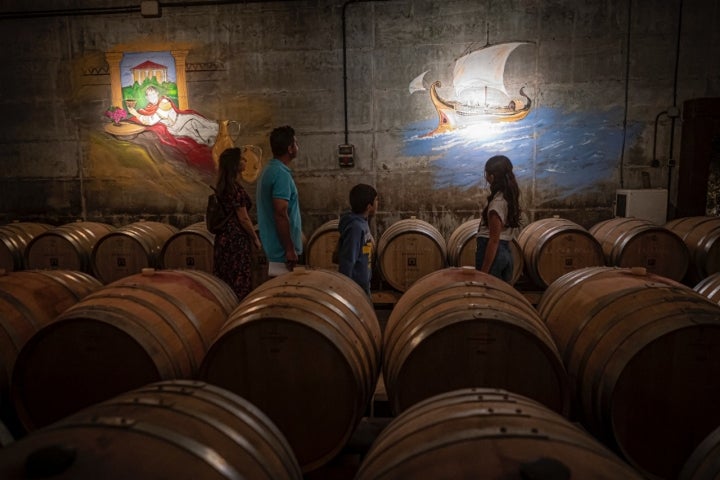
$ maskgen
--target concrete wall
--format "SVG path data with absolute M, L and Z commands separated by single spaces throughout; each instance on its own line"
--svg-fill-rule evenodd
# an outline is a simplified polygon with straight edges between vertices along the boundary
M 330 0 L 238 3 L 211 2 L 204 6 L 165 5 L 159 18 L 143 18 L 138 2 L 116 1 L 5 1 L 0 9 L 0 107 L 4 113 L 0 119 L 0 223 L 18 220 L 63 224 L 79 218 L 121 225 L 143 218 L 169 222 L 181 228 L 201 219 L 212 176 L 198 171 L 161 145 L 150 131 L 128 139 L 107 134 L 104 113 L 113 100 L 106 52 L 187 50 L 187 106 L 209 118 L 237 120 L 242 125 L 234 143 L 259 145 L 269 159 L 268 132 L 277 125 L 295 126 L 301 150 L 294 166 L 307 235 L 346 208 L 348 189 L 357 182 L 375 183 L 381 194 L 381 209 L 374 226 L 381 231 L 394 221 L 413 215 L 432 223 L 446 236 L 463 221 L 475 217 L 487 194 L 481 170 L 490 155 L 504 152 L 515 162 L 528 221 L 557 214 L 588 227 L 612 215 L 615 188 L 641 188 L 644 173 L 652 186 L 675 189 L 681 120 L 671 114 L 685 99 L 720 96 L 720 8 L 717 2 L 686 0 L 493 1 L 489 0 L 340 2 Z M 466 52 L 502 42 L 526 42 L 509 56 L 504 83 L 513 98 L 522 86 L 533 101 L 529 116 L 518 122 L 460 129 L 424 138 L 437 124 L 437 115 L 427 91 L 409 93 L 409 82 L 427 69 L 426 84 L 439 79 L 445 88 L 451 84 L 454 61 Z M 339 168 L 336 148 L 347 140 L 356 151 L 355 167 Z M 245 185 L 254 197 L 254 184 Z

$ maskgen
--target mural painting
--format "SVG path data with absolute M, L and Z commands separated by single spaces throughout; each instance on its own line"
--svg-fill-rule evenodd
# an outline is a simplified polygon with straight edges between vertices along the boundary
M 405 137 L 404 154 L 410 156 L 425 156 L 431 159 L 436 171 L 434 184 L 437 189 L 456 187 L 465 190 L 484 185 L 483 166 L 488 157 L 502 153 L 512 159 L 519 182 L 528 184 L 532 181 L 539 190 L 544 190 L 542 197 L 544 202 L 561 201 L 573 195 L 582 195 L 615 183 L 619 158 L 623 148 L 622 107 L 610 105 L 591 111 L 566 111 L 556 108 L 538 106 L 526 92 L 527 79 L 523 79 L 523 85 L 512 97 L 505 85 L 505 67 L 517 48 L 534 48 L 531 42 L 509 42 L 491 45 L 465 53 L 455 63 L 451 73 L 451 84 L 446 87 L 438 79 L 428 85 L 428 70 L 409 82 L 410 95 L 426 94 L 438 114 L 436 118 L 419 121 L 409 126 Z M 641 133 L 641 125 L 628 125 L 626 141 L 636 139 Z
M 209 186 L 215 184 L 219 154 L 227 148 L 233 147 L 239 133 L 239 123 L 232 120 L 217 120 L 211 115 L 189 108 L 185 76 L 187 50 L 156 51 L 107 52 L 106 57 L 110 72 L 112 105 L 104 112 L 103 135 L 92 142 L 90 165 L 91 175 L 102 178 L 111 176 L 121 194 L 135 198 L 139 209 L 148 206 L 164 208 L 169 211 L 202 211 Z M 253 182 L 261 169 L 261 148 L 251 145 L 241 146 L 247 162 L 247 168 L 243 175 L 246 181 Z M 89 191 L 89 198 L 105 198 L 106 185 L 99 184 L 99 191 Z

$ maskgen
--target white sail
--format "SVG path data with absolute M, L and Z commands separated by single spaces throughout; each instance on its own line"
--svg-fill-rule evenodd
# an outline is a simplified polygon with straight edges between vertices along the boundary
M 426 74 L 427 74 L 429 70 L 424 72 L 411 81 L 409 85 L 409 93 L 411 94 L 418 91 L 425 91 L 426 89 L 424 85 L 424 78 Z
M 514 49 L 528 42 L 511 42 L 490 46 L 470 53 L 458 59 L 455 65 L 453 76 L 453 85 L 458 96 L 467 89 L 489 87 L 500 91 L 507 95 L 504 83 L 504 72 L 507 59 Z

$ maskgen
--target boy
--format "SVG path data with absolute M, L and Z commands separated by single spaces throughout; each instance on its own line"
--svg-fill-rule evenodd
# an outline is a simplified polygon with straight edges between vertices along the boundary
M 377 210 L 379 201 L 377 191 L 372 186 L 365 184 L 357 184 L 350 190 L 349 197 L 351 211 L 345 213 L 340 217 L 338 229 L 340 233 L 338 252 L 338 258 L 339 272 L 353 279 L 370 296 L 371 260 L 374 241 L 369 228 L 369 221 Z

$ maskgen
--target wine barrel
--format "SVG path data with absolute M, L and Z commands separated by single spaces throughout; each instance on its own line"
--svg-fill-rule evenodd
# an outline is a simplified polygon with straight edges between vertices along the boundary
M 475 266 L 475 258 L 477 246 L 476 235 L 480 221 L 479 219 L 473 219 L 463 223 L 454 230 L 448 239 L 447 244 L 447 257 L 448 265 L 457 267 L 468 266 Z M 513 271 L 510 284 L 514 285 L 520 278 L 523 272 L 524 266 L 524 260 L 521 248 L 516 239 L 513 239 L 509 244 L 513 260 Z
M 664 226 L 679 236 L 687 246 L 690 256 L 690 263 L 685 281 L 686 285 L 693 285 L 713 273 L 720 272 L 720 217 L 700 216 L 678 218 L 667 222 Z
M 110 283 L 121 278 L 140 273 L 143 268 L 155 268 L 160 266 L 159 258 L 161 250 L 165 242 L 179 230 L 175 227 L 164 223 L 148 221 L 141 221 L 120 227 L 114 231 L 103 236 L 95 245 L 92 252 L 92 269 L 95 276 L 106 284 Z
M 308 267 L 319 268 L 324 268 L 333 270 L 337 270 L 338 264 L 333 261 L 333 253 L 337 246 L 340 234 L 338 230 L 339 219 L 334 219 L 324 223 L 312 233 L 307 243 L 305 250 L 305 262 Z
M 59 226 L 46 231 L 36 236 L 28 245 L 25 252 L 27 269 L 55 269 L 81 271 L 92 275 L 92 268 L 91 255 L 93 247 L 102 236 L 115 230 L 115 227 L 104 223 L 80 221 Z
M 102 287 L 101 283 L 93 277 L 82 272 L 57 270 L 49 271 L 34 271 L 26 270 L 0 275 L 0 398 L 3 404 L 7 401 L 12 369 L 19 351 L 32 336 L 41 328 L 49 324 L 66 309 L 74 305 L 89 294 Z
M 618 217 L 600 222 L 591 227 L 589 231 L 601 245 L 605 258 L 606 265 L 622 267 L 644 267 L 648 272 L 663 276 L 678 281 L 683 279 L 687 271 L 689 263 L 689 252 L 683 240 L 673 232 L 648 220 L 643 219 Z
M 470 267 L 444 269 L 431 273 L 414 283 L 402 296 L 393 309 L 385 328 L 383 343 L 383 377 L 392 410 L 397 414 L 419 401 L 439 393 L 465 387 L 487 387 L 508 389 L 530 397 L 565 416 L 569 411 L 567 378 L 560 356 L 549 332 L 527 299 L 504 281 Z
M 693 449 L 720 421 L 720 384 L 717 380 L 720 376 L 720 306 L 676 281 L 649 273 L 643 268 L 626 269 L 607 267 L 595 267 L 570 272 L 549 286 L 538 303 L 538 312 L 550 330 L 559 349 L 572 384 L 577 416 L 584 426 L 600 440 L 616 447 L 628 461 L 650 477 L 676 478 L 683 463 Z
M 587 433 L 566 419 L 534 400 L 502 389 L 468 388 L 446 392 L 417 403 L 392 420 L 379 434 L 359 467 L 355 480 L 434 479 L 462 479 L 479 478 L 491 480 L 521 479 L 580 479 L 589 478 L 613 480 L 642 480 L 642 476 Z
M 212 275 L 196 270 L 170 270 L 156 271 L 148 269 L 143 273 L 123 278 L 92 293 L 60 314 L 55 321 L 38 330 L 19 352 L 12 375 L 11 396 L 20 420 L 28 431 L 44 426 L 89 405 L 105 400 L 122 392 L 156 381 L 194 377 L 205 352 L 238 301 L 230 287 Z
M 167 479 L 233 479 L 302 480 L 299 466 L 282 434 L 263 412 L 246 400 L 220 388 L 200 382 L 184 380 L 175 380 L 149 384 L 96 404 L 33 433 L 0 450 L 0 478 L 70 478 L 74 480 Z
M 526 272 L 532 281 L 539 287 L 544 288 L 563 275 L 574 270 L 595 266 L 605 266 L 605 261 L 603 251 L 599 243 L 586 229 L 572 221 L 565 219 L 554 217 L 535 221 L 523 228 L 518 236 L 518 241 L 524 256 Z
M 0 226 L 0 269 L 10 272 L 25 269 L 25 263 L 24 258 L 26 247 L 31 240 L 41 233 L 54 228 L 52 225 L 42 223 L 26 222 L 18 222 Z
M 425 275 L 446 267 L 446 242 L 438 230 L 427 222 L 412 217 L 408 219 L 399 220 L 388 227 L 382 234 L 378 242 L 377 253 L 377 264 L 382 278 L 393 288 L 403 292 L 417 280 Z
M 695 291 L 716 303 L 720 303 L 720 272 L 716 272 L 711 274 L 699 282 L 693 289 Z
M 196 269 L 209 273 L 213 273 L 213 257 L 214 235 L 209 232 L 204 221 L 192 224 L 178 232 L 171 235 L 169 239 L 165 241 L 160 254 L 160 266 L 167 269 Z
M 325 464 L 341 450 L 359 423 L 374 392 L 379 371 L 381 332 L 371 301 L 362 289 L 348 277 L 330 270 L 297 267 L 294 271 L 268 280 L 249 294 L 232 313 L 203 360 L 199 377 L 203 380 L 234 392 L 253 403 L 268 415 L 288 439 L 304 472 L 308 472 Z
M 685 463 L 677 480 L 715 480 L 720 478 L 720 447 L 720 426 L 718 426 L 696 447 Z

